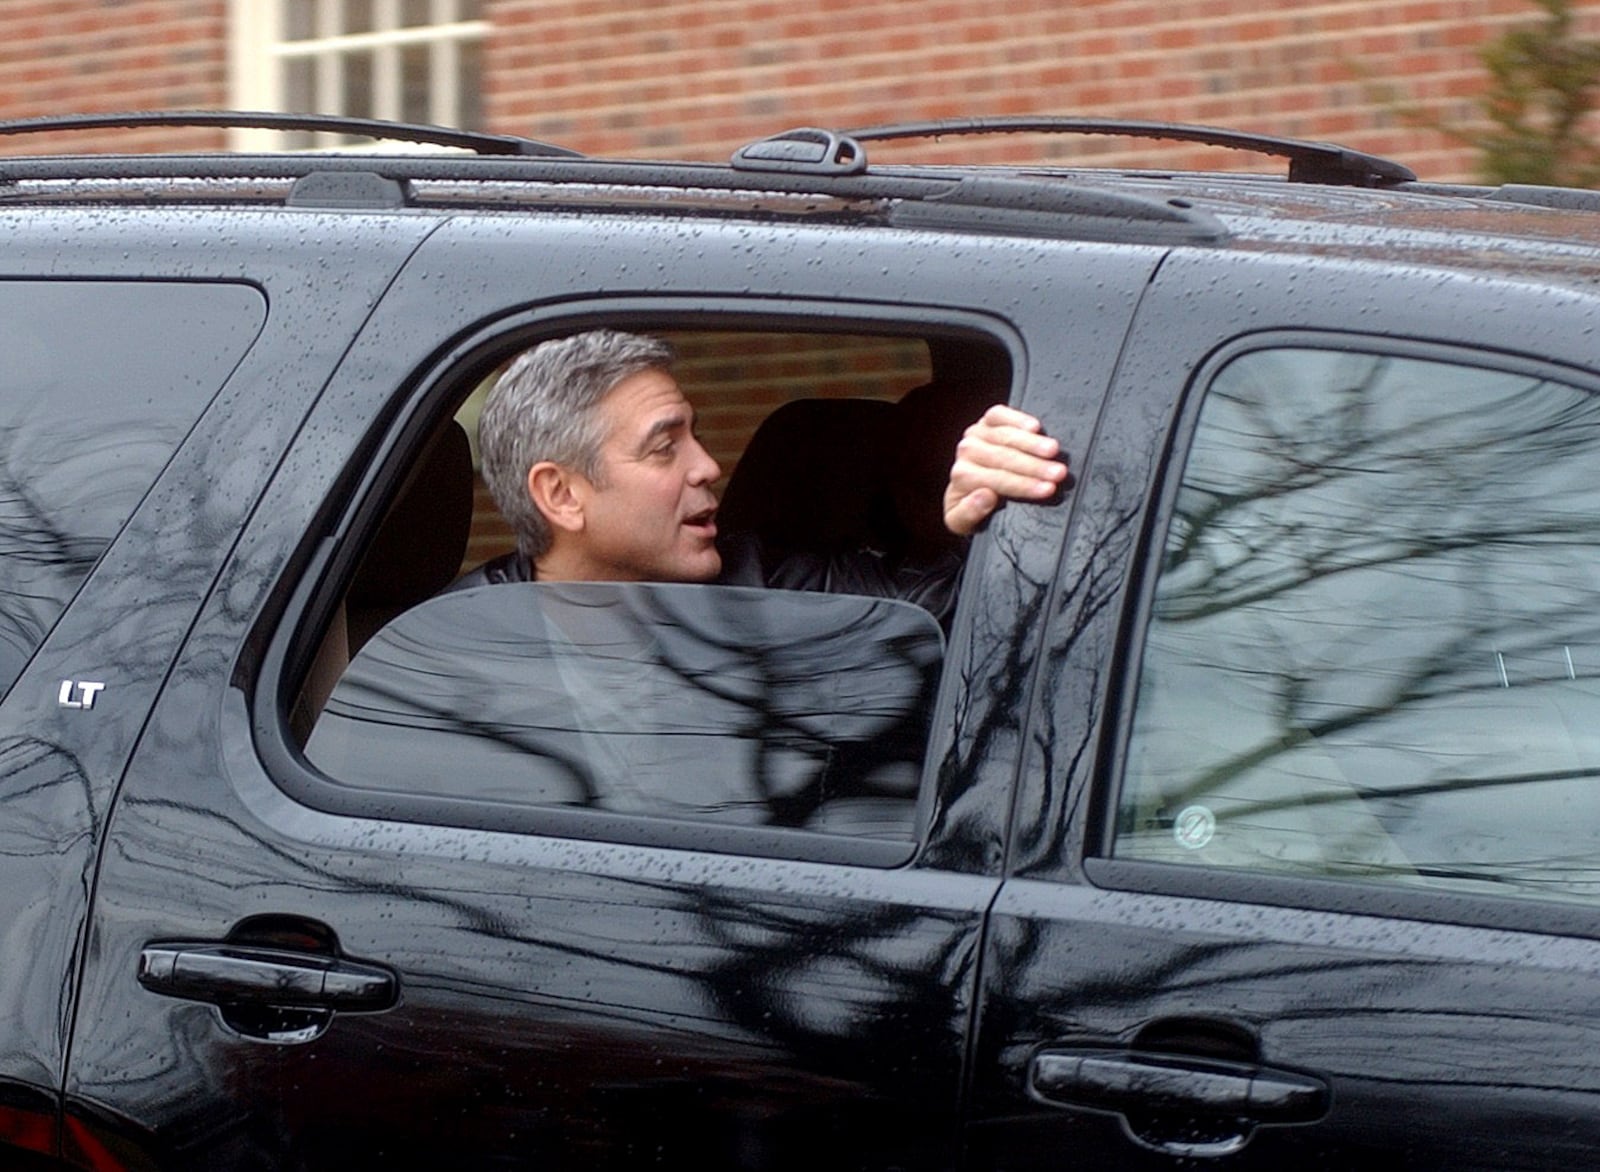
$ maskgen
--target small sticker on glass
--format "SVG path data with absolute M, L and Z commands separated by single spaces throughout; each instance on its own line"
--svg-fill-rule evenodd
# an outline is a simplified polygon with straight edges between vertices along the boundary
M 1173 832 L 1178 845 L 1190 850 L 1198 850 L 1208 845 L 1213 839 L 1216 829 L 1216 818 L 1212 811 L 1202 805 L 1191 805 L 1180 812 L 1174 824 Z

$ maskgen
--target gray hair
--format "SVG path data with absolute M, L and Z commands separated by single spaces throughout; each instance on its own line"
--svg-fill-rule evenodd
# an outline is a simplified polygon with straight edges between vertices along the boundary
M 519 553 L 532 560 L 547 552 L 553 539 L 549 525 L 531 499 L 527 476 L 534 465 L 547 460 L 569 468 L 600 484 L 600 449 L 604 439 L 598 409 L 605 396 L 624 379 L 647 370 L 669 370 L 676 355 L 665 340 L 602 328 L 543 343 L 519 355 L 497 381 L 487 397 L 479 422 L 479 442 L 484 480 L 503 516 L 515 531 Z

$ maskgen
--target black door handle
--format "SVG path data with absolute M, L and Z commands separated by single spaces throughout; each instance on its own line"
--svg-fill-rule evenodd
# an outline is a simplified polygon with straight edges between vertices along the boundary
M 1084 1048 L 1052 1048 L 1036 1053 L 1028 1069 L 1028 1092 L 1035 1100 L 1049 1104 L 1109 1112 L 1120 1116 L 1125 1135 L 1143 1148 L 1191 1160 L 1231 1156 L 1244 1149 L 1260 1124 L 1312 1124 L 1326 1115 L 1331 1097 L 1327 1084 L 1314 1076 L 1249 1063 L 1173 1052 Z
M 137 978 L 142 986 L 157 994 L 227 1006 L 266 1006 L 275 1008 L 373 1012 L 391 1008 L 397 1001 L 398 981 L 392 972 L 380 966 L 319 954 L 241 945 L 198 942 L 149 945 L 140 954 Z
M 1030 1090 L 1039 1100 L 1116 1112 L 1185 1111 L 1228 1116 L 1257 1123 L 1306 1123 L 1324 1116 L 1330 1099 L 1327 1084 L 1312 1076 L 1243 1063 L 1181 1055 L 1087 1049 L 1062 1049 L 1039 1052 L 1032 1062 L 1029 1077 Z

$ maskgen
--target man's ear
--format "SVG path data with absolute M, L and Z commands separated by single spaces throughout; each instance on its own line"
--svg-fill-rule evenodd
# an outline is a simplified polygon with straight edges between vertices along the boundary
M 553 528 L 570 532 L 577 532 L 583 529 L 587 482 L 573 470 L 551 461 L 541 461 L 531 466 L 527 479 L 527 489 L 532 502 Z

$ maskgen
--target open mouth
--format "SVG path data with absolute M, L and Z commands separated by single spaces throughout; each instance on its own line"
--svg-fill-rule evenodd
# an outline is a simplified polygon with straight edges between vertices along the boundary
M 684 519 L 683 524 L 689 528 L 701 531 L 707 536 L 714 537 L 716 533 L 715 518 L 717 510 L 715 506 L 708 508 L 688 516 Z

